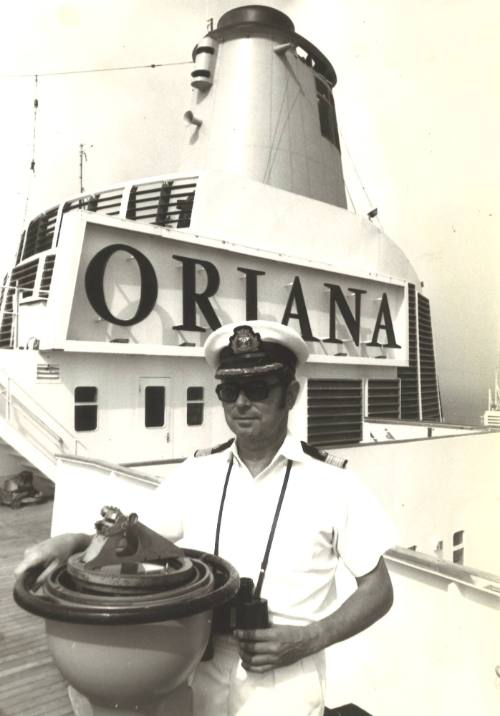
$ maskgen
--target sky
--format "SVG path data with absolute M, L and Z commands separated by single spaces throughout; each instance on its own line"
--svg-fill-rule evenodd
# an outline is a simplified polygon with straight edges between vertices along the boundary
M 379 226 L 404 250 L 424 284 L 424 293 L 430 300 L 439 380 L 446 422 L 478 424 L 500 356 L 500 226 L 499 197 L 500 56 L 498 52 L 500 4 L 491 0 L 267 0 L 292 18 L 297 32 L 309 39 L 331 60 L 339 80 L 334 92 L 340 129 L 345 177 L 355 210 L 360 214 L 377 207 Z M 10 267 L 24 220 L 80 191 L 80 144 L 84 148 L 83 185 L 89 192 L 134 177 L 143 177 L 177 170 L 185 129 L 182 116 L 190 104 L 191 49 L 206 32 L 207 21 L 242 3 L 233 0 L 19 0 L 5 11 L 0 29 L 0 86 L 4 106 L 0 123 L 0 181 L 2 225 L 0 244 L 0 275 Z

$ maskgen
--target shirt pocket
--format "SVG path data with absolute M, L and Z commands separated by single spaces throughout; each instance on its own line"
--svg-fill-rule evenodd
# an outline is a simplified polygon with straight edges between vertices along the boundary
M 332 559 L 333 551 L 332 530 L 327 527 L 323 527 L 318 519 L 314 519 L 313 515 L 298 514 L 293 516 L 289 515 L 279 521 L 271 550 L 270 563 L 276 572 L 307 572 L 313 569 L 327 569 Z

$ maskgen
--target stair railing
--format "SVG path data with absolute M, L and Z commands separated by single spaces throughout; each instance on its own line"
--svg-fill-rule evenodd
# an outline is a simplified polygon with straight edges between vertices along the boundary
M 56 420 L 19 385 L 10 376 L 0 373 L 0 401 L 1 411 L 8 424 L 22 434 L 29 440 L 40 448 L 51 458 L 57 453 L 61 453 L 73 455 L 85 455 L 87 451 L 86 446 L 68 430 Z M 46 445 L 47 438 L 50 442 L 51 448 Z

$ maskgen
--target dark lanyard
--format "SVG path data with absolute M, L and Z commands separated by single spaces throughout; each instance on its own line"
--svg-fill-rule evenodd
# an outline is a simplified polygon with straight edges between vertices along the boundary
M 292 465 L 292 460 L 288 460 L 286 470 L 275 512 L 259 574 L 257 585 L 255 589 L 254 596 L 258 599 L 260 596 L 274 536 L 280 513 L 288 482 Z M 224 506 L 229 480 L 233 465 L 234 455 L 231 453 L 228 469 L 226 475 L 220 502 L 216 531 L 214 553 L 218 557 L 219 545 L 220 531 Z

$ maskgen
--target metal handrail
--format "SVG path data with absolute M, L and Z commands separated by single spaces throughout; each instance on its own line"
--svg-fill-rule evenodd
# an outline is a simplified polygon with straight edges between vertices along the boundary
M 425 553 L 398 546 L 387 551 L 384 556 L 390 561 L 401 564 L 412 569 L 429 573 L 440 579 L 457 583 L 469 588 L 484 592 L 500 598 L 500 576 L 474 567 L 459 564 L 432 556 Z
M 86 453 L 86 446 L 68 430 L 50 415 L 48 415 L 42 406 L 23 390 L 23 388 L 8 376 L 3 377 L 0 373 L 0 392 L 5 393 L 5 417 L 8 423 L 12 425 L 12 417 L 11 413 L 14 399 L 16 402 L 16 408 L 20 409 L 23 414 L 42 428 L 43 432 L 52 438 L 58 446 L 60 451 L 64 451 L 65 446 L 69 443 L 73 445 L 73 450 L 71 454 L 78 455 L 78 447 L 81 446 Z M 45 414 L 51 422 L 55 424 L 57 429 L 50 428 L 38 414 L 29 405 L 30 401 L 41 414 Z M 15 386 L 15 391 L 22 395 L 14 395 L 12 391 L 12 386 Z

